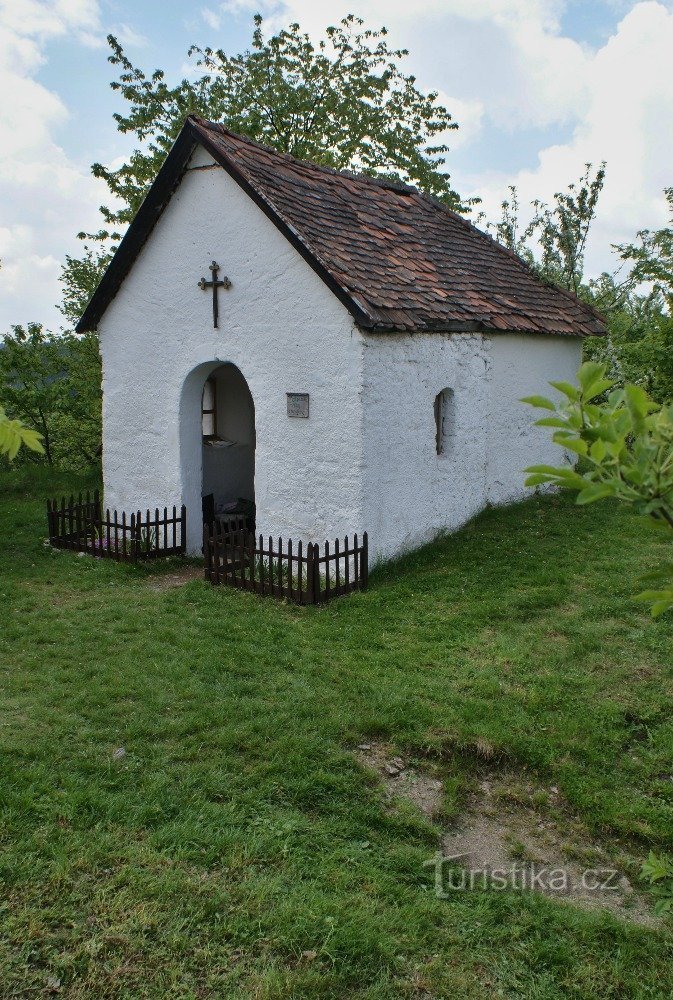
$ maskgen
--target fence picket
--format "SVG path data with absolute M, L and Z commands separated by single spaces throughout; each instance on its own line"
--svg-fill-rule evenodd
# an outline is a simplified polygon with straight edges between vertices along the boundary
M 293 587 L 293 546 L 292 539 L 288 539 L 287 561 L 288 569 L 288 595 L 291 602 L 294 598 Z
M 303 603 L 302 573 L 303 569 L 302 547 L 302 540 L 299 540 L 297 550 L 298 587 L 299 604 Z
M 325 597 L 326 601 L 330 600 L 331 587 L 330 574 L 330 568 L 329 563 L 330 557 L 329 542 L 326 540 L 324 549 L 325 553 Z
M 47 523 L 50 543 L 55 547 L 86 552 L 100 558 L 110 558 L 119 561 L 136 561 L 140 558 L 155 558 L 163 555 L 182 554 L 186 551 L 186 508 L 182 506 L 178 516 L 177 507 L 173 506 L 173 518 L 169 517 L 168 507 L 164 507 L 163 518 L 158 507 L 153 519 L 148 509 L 144 525 L 142 511 L 132 512 L 129 517 L 126 512 L 101 508 L 99 493 L 96 489 L 92 496 L 90 491 L 66 498 L 46 500 Z M 143 526 L 146 533 L 144 546 L 142 538 Z M 172 545 L 168 525 L 172 528 Z M 180 537 L 178 541 L 178 521 L 180 526 Z
M 242 527 L 232 529 L 232 520 L 223 524 L 204 524 L 203 543 L 205 566 L 205 578 L 216 584 L 223 583 L 227 585 L 282 599 L 286 597 L 299 604 L 316 604 L 364 587 L 367 579 L 367 537 L 365 532 L 362 544 L 358 544 L 358 535 L 353 535 L 352 548 L 347 535 L 342 542 L 336 539 L 332 548 L 327 540 L 323 551 L 318 543 L 308 543 L 305 549 L 301 540 L 296 544 L 289 538 L 284 546 L 282 536 L 274 543 L 272 536 L 255 535 Z M 321 565 L 325 565 L 324 588 L 321 573 Z M 352 556 L 354 561 L 352 575 L 349 561 Z
M 253 533 L 249 533 L 248 540 L 248 555 L 250 571 L 251 590 L 256 591 L 255 570 L 255 542 Z

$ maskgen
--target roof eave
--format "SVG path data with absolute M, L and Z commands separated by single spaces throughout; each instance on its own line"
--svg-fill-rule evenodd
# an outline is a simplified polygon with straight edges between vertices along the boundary
M 498 335 L 556 336 L 585 338 L 605 335 L 605 329 L 592 329 L 556 330 L 514 326 L 508 329 L 497 329 L 495 324 L 484 321 L 443 321 L 435 324 L 399 325 L 387 323 L 383 319 L 367 326 L 357 323 L 358 327 L 367 333 L 384 335 L 407 333 L 412 334 L 433 333 L 461 334 L 478 333 L 492 333 Z

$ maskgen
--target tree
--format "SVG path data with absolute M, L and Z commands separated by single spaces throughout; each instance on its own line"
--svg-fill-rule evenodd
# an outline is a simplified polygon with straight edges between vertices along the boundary
M 586 346 L 585 355 L 588 359 L 607 364 L 610 377 L 620 384 L 631 383 L 643 387 L 655 401 L 661 403 L 673 400 L 673 319 L 667 309 L 664 298 L 656 288 L 646 293 L 634 286 L 630 276 L 618 285 L 613 276 L 605 274 L 589 285 L 598 309 L 606 316 L 608 333 L 606 338 L 593 338 Z
M 98 464 L 102 450 L 102 372 L 98 337 L 94 332 L 79 336 L 67 334 L 57 339 L 63 350 L 63 391 L 61 401 L 54 416 L 52 432 L 54 441 L 55 461 L 63 468 L 79 469 Z
M 589 292 L 594 302 L 607 318 L 608 336 L 588 345 L 587 357 L 608 363 L 611 375 L 623 383 L 631 382 L 641 386 L 660 404 L 673 399 L 673 188 L 669 188 L 664 192 L 671 212 L 671 225 L 655 231 L 641 230 L 636 243 L 615 246 L 625 266 L 629 264 L 629 272 L 619 281 L 607 274 L 589 283 Z
M 12 333 L 5 338 L 0 350 L 0 396 L 11 417 L 39 434 L 43 442 L 46 462 L 67 467 L 80 467 L 95 461 L 100 448 L 100 411 L 101 389 L 100 366 L 97 337 L 90 335 L 80 338 L 72 334 L 56 336 L 46 333 L 40 324 L 29 324 L 27 328 L 15 326 Z
M 522 401 L 549 413 L 537 421 L 537 426 L 553 428 L 553 441 L 581 459 L 578 467 L 541 465 L 527 468 L 526 486 L 536 486 L 547 483 L 576 492 L 578 504 L 586 504 L 610 497 L 629 504 L 639 513 L 648 517 L 652 523 L 673 531 L 673 406 L 656 404 L 641 387 L 629 384 L 617 389 L 607 376 L 607 366 L 586 361 L 578 372 L 578 387 L 564 381 L 550 383 L 563 397 L 555 402 L 543 396 L 527 397 Z M 637 598 L 649 603 L 655 617 L 673 607 L 673 587 L 646 591 Z M 659 568 L 652 578 L 663 579 L 673 575 L 673 565 Z
M 486 228 L 492 231 L 497 241 L 523 259 L 532 267 L 536 267 L 535 257 L 529 243 L 535 232 L 534 221 L 529 222 L 527 226 L 522 225 L 520 218 L 520 206 L 517 187 L 513 185 L 509 185 L 509 197 L 503 200 L 501 204 L 501 217 L 498 223 L 487 223 Z
M 408 50 L 388 48 L 385 28 L 375 31 L 363 28 L 363 21 L 351 15 L 326 30 L 324 38 L 314 44 L 296 23 L 266 38 L 261 16 L 256 15 L 250 50 L 232 56 L 219 49 L 192 47 L 189 51 L 201 73 L 195 80 L 186 78 L 169 87 L 160 68 L 149 75 L 131 63 L 115 36 L 109 36 L 110 62 L 119 69 L 119 77 L 110 85 L 128 102 L 128 112 L 114 114 L 120 132 L 134 135 L 140 144 L 122 166 L 114 170 L 96 162 L 91 170 L 106 183 L 118 207 L 102 207 L 104 226 L 98 233 L 79 235 L 91 243 L 83 259 L 68 258 L 63 271 L 66 315 L 71 317 L 81 310 L 120 239 L 121 231 L 132 219 L 188 114 L 196 113 L 279 150 L 332 167 L 408 181 L 460 211 L 466 210 L 443 168 L 447 151 L 446 134 L 458 126 L 433 92 L 424 94 L 417 88 L 415 78 L 397 68 Z
M 84 245 L 84 255 L 79 259 L 66 254 L 66 262 L 62 269 L 61 281 L 63 289 L 63 301 L 59 308 L 61 312 L 74 327 L 83 313 L 112 257 L 115 243 L 107 246 L 107 237 L 103 236 L 104 243 L 94 248 L 88 245 Z M 81 238 L 86 238 L 86 234 L 80 233 Z
M 621 245 L 615 247 L 624 261 L 632 262 L 633 266 L 630 276 L 632 283 L 652 282 L 656 291 L 664 299 L 668 313 L 673 312 L 673 187 L 668 187 L 664 192 L 670 213 L 670 226 L 655 231 L 643 230 L 638 233 L 638 243 Z
M 570 183 L 566 191 L 555 193 L 552 206 L 537 199 L 532 204 L 535 213 L 526 227 L 522 225 L 519 218 L 520 209 L 516 186 L 509 187 L 510 197 L 501 203 L 502 214 L 499 223 L 487 224 L 497 240 L 518 254 L 537 271 L 544 280 L 586 297 L 583 287 L 584 255 L 591 225 L 595 217 L 598 200 L 604 183 L 606 166 L 603 162 L 592 176 L 592 164 L 586 163 L 584 172 L 577 183 Z
M 62 395 L 63 354 L 45 332 L 40 324 L 31 323 L 26 327 L 14 326 L 11 334 L 5 337 L 0 354 L 0 394 L 13 417 L 26 424 L 39 433 L 43 439 L 45 456 L 48 463 L 53 465 L 53 455 L 51 434 L 52 420 Z

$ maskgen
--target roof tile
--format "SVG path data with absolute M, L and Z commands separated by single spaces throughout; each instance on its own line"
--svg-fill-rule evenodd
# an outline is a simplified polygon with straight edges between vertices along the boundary
M 521 259 L 442 204 L 405 185 L 337 171 L 282 154 L 197 117 L 190 115 L 78 324 L 78 332 L 94 328 L 116 292 L 175 189 L 196 142 L 202 143 L 258 204 L 349 309 L 360 326 L 371 331 L 471 331 L 475 330 L 582 335 L 602 334 L 605 330 L 602 318 L 573 295 L 544 283 Z

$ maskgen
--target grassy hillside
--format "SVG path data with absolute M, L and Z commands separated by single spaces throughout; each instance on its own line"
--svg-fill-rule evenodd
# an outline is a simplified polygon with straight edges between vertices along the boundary
M 568 498 L 534 499 L 510 509 L 487 512 L 465 530 L 373 575 L 370 590 L 319 609 L 293 607 L 196 582 L 158 593 L 148 582 L 171 567 L 121 567 L 46 549 L 42 497 L 64 485 L 25 474 L 3 474 L 0 490 L 0 996 L 303 998 L 583 998 L 670 997 L 673 993 L 671 934 L 529 893 L 477 891 L 436 899 L 425 862 L 437 849 L 438 833 L 458 812 L 485 769 L 512 768 L 558 788 L 573 815 L 633 879 L 648 848 L 673 844 L 673 620 L 651 621 L 646 610 L 629 602 L 634 576 L 665 556 L 666 544 L 626 510 L 609 505 L 577 509 Z M 442 777 L 444 812 L 432 824 L 410 807 L 390 808 L 374 778 L 351 753 L 362 740 L 383 740 Z

